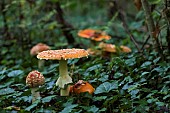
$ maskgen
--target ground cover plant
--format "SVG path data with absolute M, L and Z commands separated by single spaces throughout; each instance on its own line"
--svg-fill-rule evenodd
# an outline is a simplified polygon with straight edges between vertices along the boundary
M 1 0 L 0 3 L 0 43 L 1 47 L 0 56 L 0 109 L 1 113 L 37 113 L 41 112 L 46 113 L 126 113 L 138 113 L 142 112 L 151 113 L 170 113 L 170 34 L 169 22 L 170 4 L 169 0 L 127 0 L 101 0 L 35 0 Z M 93 46 L 93 51 L 90 51 L 88 57 L 69 59 L 67 60 L 68 74 L 72 79 L 72 83 L 65 85 L 73 87 L 68 96 L 60 96 L 60 88 L 55 84 L 60 75 L 59 68 L 59 62 L 56 60 L 45 60 L 41 68 L 38 66 L 39 58 L 30 54 L 31 48 L 38 43 L 42 43 L 46 44 L 53 50 L 59 50 L 69 48 L 78 48 L 87 50 Z M 44 77 L 44 84 L 37 88 L 38 97 L 32 101 L 32 90 L 26 83 L 27 74 L 35 70 L 39 71 Z M 92 29 L 93 33 L 87 33 L 85 38 L 81 38 L 78 34 L 80 30 Z M 101 44 L 111 44 L 107 48 L 111 48 L 113 52 L 108 52 L 98 46 Z M 93 41 L 102 37 L 104 35 L 112 37 L 108 40 Z M 79 88 L 88 85 L 88 86 L 80 92 Z

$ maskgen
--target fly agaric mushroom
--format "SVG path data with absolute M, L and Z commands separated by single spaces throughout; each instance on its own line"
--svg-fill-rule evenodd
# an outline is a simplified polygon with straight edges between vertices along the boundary
M 33 103 L 36 99 L 40 98 L 40 93 L 36 90 L 38 90 L 39 86 L 43 85 L 45 83 L 45 79 L 43 75 L 39 72 L 35 70 L 33 71 L 31 71 L 26 78 L 26 83 L 31 89 L 32 97 L 32 101 Z
M 92 85 L 86 81 L 80 80 L 76 83 L 76 84 L 70 87 L 70 92 L 73 93 L 79 94 L 84 92 L 88 92 L 89 94 L 93 94 L 95 89 L 94 89 Z
M 91 40 L 98 41 L 106 40 L 110 40 L 111 37 L 108 35 L 106 35 L 106 33 L 99 30 L 87 29 L 83 30 L 81 30 L 78 32 L 78 36 L 85 38 L 90 38 Z
M 47 50 L 51 49 L 50 48 L 48 45 L 41 43 L 39 43 L 37 44 L 31 48 L 30 53 L 32 55 L 36 55 L 40 52 Z M 41 71 L 44 66 L 44 60 L 39 60 L 38 63 L 38 67 Z
M 127 53 L 131 52 L 132 51 L 129 47 L 125 46 L 120 46 L 121 51 Z
M 70 59 L 85 57 L 85 56 L 87 57 L 89 55 L 87 51 L 83 49 L 63 49 L 59 50 L 49 50 L 41 52 L 37 55 L 37 58 L 40 59 L 44 59 L 49 60 L 47 59 L 54 60 L 59 60 L 59 77 L 56 83 L 57 84 L 55 85 L 60 87 L 60 95 L 63 96 L 68 96 L 69 94 L 69 88 L 68 84 L 72 83 L 72 79 L 68 74 L 67 64 L 67 60 Z

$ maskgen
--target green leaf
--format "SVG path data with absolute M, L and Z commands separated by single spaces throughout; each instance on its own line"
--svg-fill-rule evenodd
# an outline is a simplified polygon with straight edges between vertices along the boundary
M 155 63 L 156 63 L 162 58 L 160 57 L 159 57 L 154 60 L 152 61 Z
M 42 98 L 42 102 L 45 103 L 46 102 L 50 102 L 52 99 L 53 97 L 54 99 L 55 95 L 50 95 L 52 96 L 48 96 L 44 98 Z
M 58 113 L 69 113 L 73 110 L 72 109 L 78 106 L 78 104 L 74 104 L 70 105 L 66 107 L 60 112 Z
M 101 96 L 97 97 L 93 97 L 94 102 L 95 101 L 99 101 L 104 100 L 108 97 L 106 96 Z
M 93 113 L 97 113 L 99 109 L 100 108 L 98 108 L 94 105 L 87 108 L 89 109 L 87 111 L 91 113 L 92 112 Z
M 142 76 L 150 73 L 151 72 L 144 72 L 141 74 Z
M 29 111 L 37 106 L 40 101 L 41 100 L 36 100 L 35 102 L 30 105 L 30 106 L 25 109 L 27 111 Z
M 142 68 L 147 67 L 150 65 L 151 65 L 152 62 L 148 61 L 144 62 L 141 66 Z
M 10 85 L 15 81 L 12 80 L 8 82 L 3 83 L 5 84 L 0 85 L 0 88 L 8 87 Z
M 135 90 L 130 91 L 130 93 L 132 96 L 132 98 L 135 98 L 136 96 L 137 93 L 138 95 L 139 89 L 135 89 Z
M 107 82 L 106 82 L 102 84 L 97 87 L 94 93 L 97 94 L 103 93 L 107 93 L 113 89 L 117 89 L 118 87 L 118 83 L 116 82 L 111 83 Z
M 168 98 L 170 98 L 170 94 L 167 95 L 162 98 L 165 100 Z
M 86 72 L 95 70 L 99 68 L 100 66 L 101 68 L 101 64 L 97 64 L 97 65 L 92 66 L 87 69 Z
M 5 88 L 0 90 L 0 95 L 5 95 L 10 94 L 15 92 L 15 90 L 11 88 Z
M 157 102 L 155 103 L 159 106 L 163 106 L 166 105 L 162 102 Z
M 12 71 L 8 73 L 8 77 L 14 77 L 18 76 L 24 72 L 21 70 L 15 70 L 13 71 Z
M 157 67 L 155 68 L 150 72 L 156 71 L 157 72 L 164 72 L 164 69 L 160 67 Z
M 128 59 L 124 62 L 129 66 L 132 66 L 136 64 L 136 59 L 134 58 L 130 58 L 132 59 Z
M 114 78 L 117 78 L 115 79 L 122 77 L 123 75 L 124 74 L 118 72 L 114 74 Z

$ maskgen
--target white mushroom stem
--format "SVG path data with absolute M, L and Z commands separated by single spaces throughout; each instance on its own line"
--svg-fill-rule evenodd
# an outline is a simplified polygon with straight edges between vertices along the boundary
M 39 97 L 40 99 L 40 94 L 38 90 L 37 92 L 38 88 L 39 87 L 34 87 L 36 88 L 31 88 L 32 98 L 32 103 L 38 99 Z
M 40 60 L 38 60 L 38 66 L 39 70 L 41 70 L 42 71 L 44 67 L 44 62 L 46 62 L 42 59 Z
M 60 91 L 60 95 L 63 96 L 68 96 L 69 94 L 69 85 L 67 84 L 72 83 L 72 78 L 68 75 L 67 60 L 59 60 L 59 75 L 60 75 L 56 83 L 56 86 L 59 86 L 61 88 Z

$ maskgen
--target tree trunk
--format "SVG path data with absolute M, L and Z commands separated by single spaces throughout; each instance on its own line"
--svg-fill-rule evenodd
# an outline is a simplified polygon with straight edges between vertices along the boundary
M 74 28 L 64 20 L 63 15 L 63 11 L 62 10 L 59 2 L 56 2 L 55 7 L 56 11 L 57 11 L 56 15 L 56 19 L 61 26 L 62 31 L 67 40 L 69 44 L 73 44 L 74 42 L 74 38 L 72 34 L 71 35 L 71 30 Z

